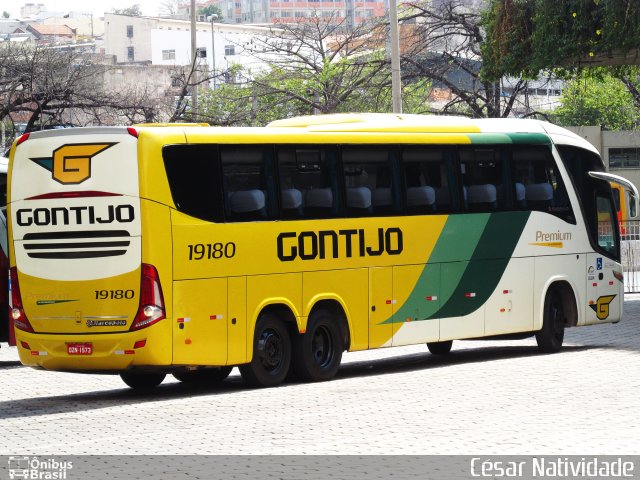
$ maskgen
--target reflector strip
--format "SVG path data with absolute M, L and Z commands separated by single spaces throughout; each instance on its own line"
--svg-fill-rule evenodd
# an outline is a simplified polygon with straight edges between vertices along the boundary
M 31 355 L 34 356 L 46 356 L 49 354 L 45 351 L 31 351 Z
M 212 315 L 209 317 L 211 321 L 212 320 L 223 319 L 223 315 L 219 314 L 215 314 L 217 315 Z
M 424 298 L 426 299 L 424 300 L 431 301 L 435 301 L 439 298 L 436 296 L 428 296 Z
M 191 321 L 191 318 L 189 317 L 186 317 L 182 318 L 178 318 L 177 321 L 179 323 L 186 323 Z
M 502 313 L 506 312 L 506 309 L 504 308 L 500 308 L 500 313 Z
M 592 285 L 593 287 L 597 287 L 598 285 L 598 283 L 593 283 Z
M 512 292 L 512 290 L 503 290 L 503 294 L 511 294 Z
M 470 293 L 465 293 L 465 297 L 468 298 L 475 298 L 476 296 L 476 292 L 468 292 Z
M 610 286 L 614 285 L 614 283 L 615 282 L 611 281 L 609 283 Z
M 135 354 L 135 351 L 133 350 L 118 350 L 114 352 L 114 354 L 119 355 L 130 355 Z
M 396 304 L 396 300 L 394 299 L 390 299 L 392 300 L 386 300 L 386 303 L 387 305 Z

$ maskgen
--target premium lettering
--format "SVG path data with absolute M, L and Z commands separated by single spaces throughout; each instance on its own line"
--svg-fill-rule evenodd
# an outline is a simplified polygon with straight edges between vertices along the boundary
M 282 261 L 292 261 L 298 258 L 302 260 L 308 260 L 360 256 L 358 257 L 388 255 L 400 255 L 403 250 L 403 236 L 401 228 L 378 228 L 375 234 L 368 233 L 363 229 L 325 230 L 321 231 L 287 232 L 280 233 L 277 238 L 277 250 L 278 258 Z
M 16 221 L 18 225 L 23 226 L 76 225 L 105 224 L 117 222 L 120 223 L 131 223 L 135 218 L 135 211 L 133 205 L 109 205 L 104 208 L 100 208 L 91 206 L 67 207 L 40 208 L 32 209 L 19 209 L 16 213 Z
M 563 232 L 559 231 L 555 232 L 544 232 L 537 230 L 536 233 L 536 241 L 564 241 L 571 240 L 572 236 L 571 232 Z

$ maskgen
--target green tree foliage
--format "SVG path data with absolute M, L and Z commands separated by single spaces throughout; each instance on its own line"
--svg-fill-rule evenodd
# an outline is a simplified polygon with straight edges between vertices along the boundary
M 138 16 L 142 16 L 142 12 L 139 4 L 134 4 L 130 7 L 129 7 L 121 9 L 117 9 L 113 8 L 112 11 L 113 13 L 121 15 Z
M 486 42 L 482 45 L 483 74 L 486 78 L 495 79 L 508 74 L 533 78 L 542 70 L 560 66 L 572 68 L 606 57 L 622 57 L 640 46 L 640 3 L 636 0 L 492 0 L 483 17 L 483 25 L 487 33 Z
M 10 13 L 6 11 L 3 11 L 2 15 L 2 19 L 3 18 L 7 19 L 10 18 Z
M 562 105 L 554 113 L 557 123 L 564 126 L 578 125 L 576 126 L 601 125 L 603 129 L 613 130 L 630 130 L 638 127 L 640 119 L 640 111 L 634 104 L 633 97 L 621 80 L 611 75 L 602 68 L 596 72 L 583 72 L 574 79 L 569 82 L 563 92 L 561 99 Z
M 201 7 L 198 11 L 198 15 L 204 15 L 210 17 L 213 15 L 217 15 L 216 23 L 224 23 L 224 17 L 222 11 L 218 5 L 211 4 L 205 7 Z

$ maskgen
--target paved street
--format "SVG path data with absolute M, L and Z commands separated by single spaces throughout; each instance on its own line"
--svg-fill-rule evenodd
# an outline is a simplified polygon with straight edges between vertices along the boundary
M 425 345 L 346 354 L 336 380 L 315 384 L 288 384 L 271 390 L 251 389 L 244 385 L 236 371 L 222 387 L 188 388 L 169 377 L 154 394 L 140 394 L 126 388 L 118 377 L 42 372 L 18 366 L 16 352 L 3 344 L 0 353 L 0 453 L 5 454 L 489 454 L 640 454 L 640 427 L 637 421 L 640 410 L 640 295 L 627 296 L 624 321 L 617 325 L 606 325 L 568 330 L 562 354 L 538 355 L 534 340 L 507 342 L 455 342 L 452 355 L 440 359 L 429 354 Z

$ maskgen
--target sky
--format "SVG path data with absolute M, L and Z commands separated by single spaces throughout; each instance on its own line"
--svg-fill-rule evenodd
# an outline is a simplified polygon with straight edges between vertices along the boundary
M 0 15 L 3 11 L 7 11 L 11 14 L 11 18 L 20 18 L 20 8 L 26 3 L 44 4 L 47 11 L 66 12 L 72 11 L 87 12 L 91 12 L 97 17 L 102 17 L 105 11 L 109 12 L 113 8 L 127 8 L 135 4 L 139 4 L 143 14 L 154 16 L 158 14 L 158 7 L 163 4 L 162 0 L 109 0 L 105 2 L 94 0 L 21 0 L 0 0 Z

